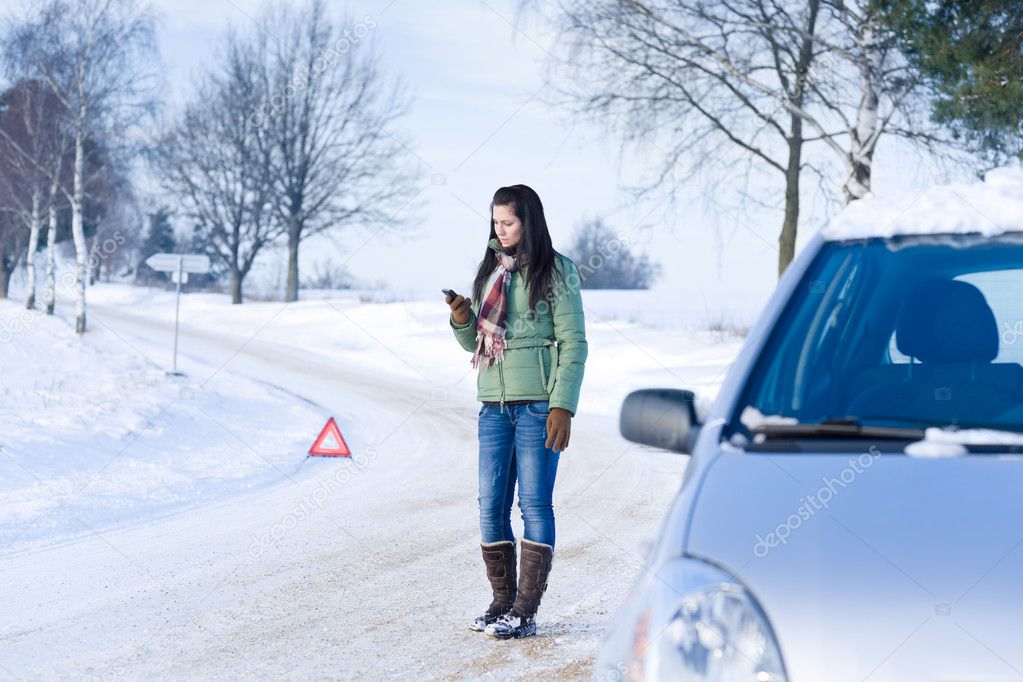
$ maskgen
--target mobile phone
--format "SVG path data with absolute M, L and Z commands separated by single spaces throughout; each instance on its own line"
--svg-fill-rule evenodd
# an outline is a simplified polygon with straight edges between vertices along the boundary
M 450 289 L 444 288 L 446 289 L 442 289 L 442 292 L 446 294 L 451 296 L 452 300 L 456 297 L 457 297 L 457 293 L 452 289 Z

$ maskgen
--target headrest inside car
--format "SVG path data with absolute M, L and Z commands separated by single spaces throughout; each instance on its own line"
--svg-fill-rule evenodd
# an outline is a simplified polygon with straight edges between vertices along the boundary
M 900 352 L 926 363 L 991 362 L 998 355 L 999 341 L 997 325 L 994 315 L 983 294 L 976 286 L 962 281 L 946 279 L 933 279 L 919 283 L 911 289 L 903 302 L 896 328 L 896 343 Z

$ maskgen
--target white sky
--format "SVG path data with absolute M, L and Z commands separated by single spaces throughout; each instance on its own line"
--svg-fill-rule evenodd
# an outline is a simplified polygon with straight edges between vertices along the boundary
M 676 216 L 663 216 L 663 204 L 630 204 L 622 183 L 639 178 L 646 169 L 638 159 L 618 170 L 617 142 L 597 129 L 573 122 L 543 102 L 541 69 L 552 39 L 532 22 L 517 33 L 513 26 L 515 0 L 446 0 L 428 3 L 409 0 L 340 0 L 329 4 L 338 16 L 346 9 L 355 17 L 372 16 L 377 26 L 372 32 L 390 74 L 400 74 L 410 86 L 413 109 L 402 125 L 425 169 L 424 191 L 399 214 L 408 222 L 404 232 L 387 235 L 361 233 L 303 243 L 302 266 L 307 273 L 318 258 L 346 262 L 353 275 L 369 281 L 384 280 L 398 288 L 466 290 L 487 242 L 489 201 L 497 186 L 519 183 L 531 185 L 543 199 L 555 248 L 567 252 L 573 228 L 583 219 L 601 216 L 663 265 L 663 277 L 655 288 L 718 306 L 749 310 L 750 301 L 761 302 L 776 281 L 777 237 L 782 213 L 762 208 L 729 209 L 728 188 L 698 185 L 686 194 L 689 200 Z M 171 103 L 188 98 L 191 78 L 208 64 L 227 24 L 241 26 L 259 13 L 259 0 L 156 0 L 162 19 L 158 34 Z M 875 166 L 875 192 L 893 177 L 901 188 L 928 185 L 928 171 L 897 163 L 883 142 Z M 800 244 L 823 220 L 819 200 L 816 219 L 803 222 Z M 284 261 L 274 256 L 264 260 L 264 275 L 276 276 Z M 812 191 L 803 206 L 810 214 L 814 200 Z M 443 176 L 445 184 L 431 184 L 431 175 Z

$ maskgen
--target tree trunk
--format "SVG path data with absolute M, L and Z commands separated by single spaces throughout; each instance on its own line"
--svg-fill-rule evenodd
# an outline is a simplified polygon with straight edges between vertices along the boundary
M 843 194 L 847 203 L 863 197 L 871 190 L 872 158 L 876 148 L 877 136 L 879 97 L 879 79 L 882 67 L 883 57 L 877 41 L 877 32 L 876 21 L 869 13 L 859 28 L 858 40 L 862 57 L 859 64 L 860 101 L 857 113 L 855 128 L 851 131 L 849 155 L 847 162 L 848 175 L 843 186 Z
M 11 269 L 8 265 L 7 257 L 0 257 L 0 299 L 7 299 L 8 297 Z
M 51 187 L 48 211 L 48 231 L 47 242 L 45 302 L 47 315 L 53 315 L 55 308 L 55 248 L 58 220 L 56 202 L 56 181 Z
M 98 252 L 101 241 L 101 230 L 98 228 L 92 239 L 92 244 L 88 247 L 89 255 L 87 261 L 88 283 L 89 287 L 95 285 L 99 272 L 102 261 Z
M 73 188 L 72 213 L 72 234 L 76 255 L 75 289 L 76 307 L 76 332 L 82 335 L 86 330 L 86 303 L 85 299 L 86 273 L 86 247 L 83 223 L 84 178 L 84 148 L 83 141 L 84 131 L 80 124 L 76 131 Z
M 297 226 L 297 220 L 292 218 L 289 225 L 288 234 L 288 267 L 285 302 L 294 302 L 298 300 L 299 281 L 298 266 L 298 260 L 300 240 L 300 230 Z
M 41 229 L 41 207 L 42 193 L 39 187 L 34 187 L 32 197 L 32 205 L 30 221 L 30 234 L 27 252 L 26 264 L 28 279 L 28 293 L 25 307 L 30 310 L 34 309 L 36 286 L 36 269 L 35 264 L 38 247 L 39 234 Z
M 783 224 L 779 240 L 779 251 L 778 272 L 780 278 L 794 258 L 800 210 L 801 153 L 804 140 L 802 133 L 803 117 L 793 112 L 790 116 L 790 132 L 787 137 L 788 155 L 785 171 L 785 203 Z M 813 47 L 820 4 L 819 0 L 812 0 L 807 3 L 808 11 L 806 32 L 799 49 L 799 57 L 795 66 L 796 76 L 793 89 L 790 93 L 792 104 L 799 109 L 804 105 L 806 82 L 815 55 Z
M 232 304 L 242 304 L 242 277 L 240 271 L 236 262 L 233 262 L 230 267 L 230 283 Z
M 95 261 L 94 257 L 98 233 L 91 238 L 86 240 L 87 251 L 86 268 L 86 280 L 87 286 L 93 286 L 95 282 Z
M 779 249 L 778 272 L 780 277 L 794 258 L 800 208 L 800 199 L 799 192 L 800 188 L 802 136 L 802 117 L 792 114 L 790 128 L 791 132 L 788 142 L 788 158 L 785 174 L 785 200 L 783 224 L 779 239 Z

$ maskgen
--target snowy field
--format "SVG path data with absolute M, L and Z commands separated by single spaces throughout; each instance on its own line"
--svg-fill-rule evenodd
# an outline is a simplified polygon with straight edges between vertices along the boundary
M 178 366 L 185 376 L 170 376 L 174 303 L 173 292 L 101 283 L 89 289 L 89 333 L 75 337 L 70 301 L 59 301 L 57 319 L 23 310 L 16 281 L 10 301 L 0 302 L 0 391 L 0 570 L 7 598 L 0 626 L 0 678 L 145 678 L 290 677 L 344 679 L 585 679 L 605 625 L 641 568 L 646 547 L 682 477 L 687 458 L 628 443 L 617 432 L 618 407 L 625 394 L 638 387 L 684 387 L 712 400 L 760 301 L 742 301 L 711 318 L 707 306 L 649 292 L 584 291 L 590 354 L 570 447 L 562 456 L 554 498 L 559 540 L 549 586 L 538 616 L 538 637 L 518 642 L 498 641 L 468 630 L 467 624 L 490 600 L 478 544 L 475 373 L 447 326 L 447 308 L 439 292 L 313 292 L 299 303 L 250 302 L 234 307 L 223 294 L 184 295 Z M 306 458 L 307 450 L 330 415 L 337 419 L 353 458 Z M 512 525 L 520 538 L 522 527 L 516 506 Z

